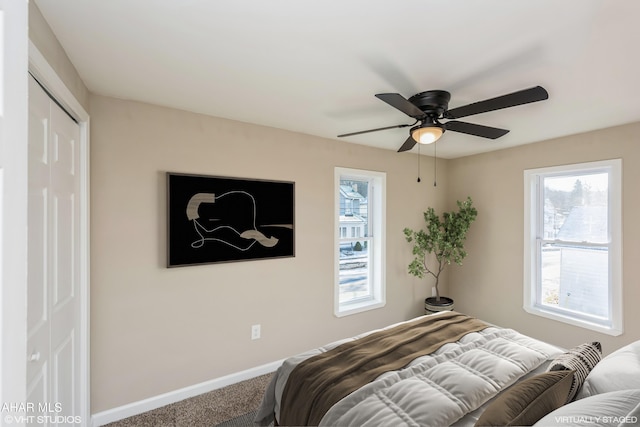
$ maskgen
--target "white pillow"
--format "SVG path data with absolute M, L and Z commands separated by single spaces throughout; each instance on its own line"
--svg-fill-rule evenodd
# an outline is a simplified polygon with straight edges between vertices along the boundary
M 640 389 L 640 341 L 637 341 L 615 351 L 604 358 L 596 365 L 588 375 L 581 388 L 576 395 L 576 400 L 602 393 L 621 390 L 632 389 Z
M 552 427 L 557 426 L 565 427 L 570 426 L 575 427 L 586 426 L 590 427 L 597 426 L 637 426 L 640 420 L 640 389 L 624 390 L 600 394 L 576 401 L 558 408 L 539 420 L 534 426 Z

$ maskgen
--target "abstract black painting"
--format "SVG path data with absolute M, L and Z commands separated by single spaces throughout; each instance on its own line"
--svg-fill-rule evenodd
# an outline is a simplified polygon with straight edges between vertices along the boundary
M 167 172 L 167 223 L 168 227 L 167 250 L 167 266 L 171 267 L 272 258 L 295 257 L 294 242 L 294 208 L 295 187 L 294 182 L 261 180 L 173 173 Z

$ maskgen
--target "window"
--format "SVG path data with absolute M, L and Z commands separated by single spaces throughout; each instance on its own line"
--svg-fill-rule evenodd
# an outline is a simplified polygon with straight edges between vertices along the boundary
M 622 333 L 621 234 L 621 160 L 609 160 L 604 161 L 539 169 L 525 171 L 525 248 L 524 307 L 527 312 L 609 334 L 618 335 Z
M 335 168 L 335 264 L 335 316 L 343 316 L 385 306 L 385 286 L 384 282 L 385 202 L 386 173 L 340 168 Z

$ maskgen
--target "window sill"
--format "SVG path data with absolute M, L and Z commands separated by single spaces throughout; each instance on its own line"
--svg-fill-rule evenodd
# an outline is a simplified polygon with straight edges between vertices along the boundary
M 376 301 L 368 301 L 359 303 L 351 304 L 345 304 L 338 307 L 334 313 L 335 317 L 342 317 L 351 315 L 367 311 L 384 307 L 387 302 L 378 300 Z
M 618 327 L 602 325 L 571 317 L 536 307 L 525 306 L 523 308 L 528 313 L 575 326 L 613 336 L 617 336 L 621 335 L 623 331 L 621 325 Z

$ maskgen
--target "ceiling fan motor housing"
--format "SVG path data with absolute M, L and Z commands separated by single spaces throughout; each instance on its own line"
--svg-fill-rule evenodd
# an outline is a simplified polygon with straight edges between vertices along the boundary
M 451 96 L 449 92 L 441 90 L 431 90 L 429 91 L 421 92 L 409 98 L 408 101 L 415 105 L 427 115 L 438 119 L 448 108 L 448 103 L 450 100 Z

